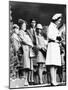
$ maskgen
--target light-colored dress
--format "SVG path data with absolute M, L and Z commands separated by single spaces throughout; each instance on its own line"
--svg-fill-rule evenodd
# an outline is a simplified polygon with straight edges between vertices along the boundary
M 26 69 L 30 69 L 30 59 L 29 55 L 30 51 L 30 46 L 33 46 L 32 42 L 28 34 L 27 33 L 27 32 L 22 31 L 24 30 L 20 30 L 19 34 L 22 41 L 23 54 L 22 61 L 23 59 L 23 68 Z
M 43 36 L 39 35 L 37 35 L 36 39 L 37 37 L 37 47 L 44 48 L 46 51 L 47 47 L 46 49 L 47 41 L 48 40 L 45 40 Z M 45 63 L 45 58 L 43 54 L 40 50 L 38 50 L 37 61 L 37 63 L 41 63 L 39 64 L 44 63 Z
M 55 42 L 52 42 L 48 43 L 47 55 L 46 60 L 46 65 L 52 65 L 61 66 L 61 58 L 60 51 L 60 47 L 59 43 Z M 51 22 L 48 29 L 48 38 L 56 41 L 56 37 L 60 35 L 59 31 L 54 23 Z

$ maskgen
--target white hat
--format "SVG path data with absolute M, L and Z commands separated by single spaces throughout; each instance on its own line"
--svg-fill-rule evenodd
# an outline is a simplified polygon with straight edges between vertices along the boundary
M 54 20 L 59 19 L 57 18 L 62 17 L 62 14 L 61 13 L 59 13 L 55 14 L 52 18 Z
M 41 24 L 37 24 L 37 28 L 43 29 L 43 26 Z
M 14 29 L 14 27 L 19 29 L 19 26 L 16 24 L 14 24 L 13 27 Z

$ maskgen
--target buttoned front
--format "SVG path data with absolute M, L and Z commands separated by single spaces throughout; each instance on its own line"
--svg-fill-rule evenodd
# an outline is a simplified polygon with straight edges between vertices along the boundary
M 60 47 L 59 43 L 55 42 L 52 42 L 48 43 L 47 55 L 46 60 L 46 65 L 52 65 L 61 66 L 61 58 L 60 51 Z M 49 25 L 48 32 L 48 38 L 53 40 L 57 40 L 56 39 L 59 34 L 59 31 L 56 26 L 56 25 L 52 23 Z
M 23 43 L 22 42 L 23 54 L 23 58 L 22 56 L 23 64 L 23 68 L 26 69 L 30 69 L 30 55 L 29 57 L 30 50 L 30 46 L 33 46 L 32 42 L 30 38 L 27 33 L 28 32 L 25 32 L 22 30 L 21 29 L 19 35 L 20 33 L 20 37 Z
M 47 40 L 44 39 L 43 36 L 39 35 L 41 36 L 37 36 L 37 47 L 44 48 L 46 51 Z M 45 63 L 45 58 L 43 54 L 40 50 L 38 50 L 37 61 L 37 63 Z

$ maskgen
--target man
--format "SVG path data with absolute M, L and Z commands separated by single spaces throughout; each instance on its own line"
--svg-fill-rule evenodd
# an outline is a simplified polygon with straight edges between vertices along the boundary
M 32 41 L 34 46 L 36 45 L 36 21 L 33 19 L 32 18 L 30 25 L 30 29 L 27 31 Z M 33 66 L 33 62 L 35 59 L 35 53 L 33 48 L 30 48 L 30 57 L 31 65 L 30 63 L 31 67 L 31 70 L 29 74 L 30 74 L 29 77 L 30 75 L 29 80 L 30 84 L 33 84 L 34 83 L 33 74 L 33 70 L 34 70 Z
M 20 44 L 20 39 L 18 35 L 19 33 L 19 26 L 16 24 L 14 24 L 13 27 L 13 33 L 11 37 L 13 44 L 13 45 L 15 52 L 16 56 L 18 51 L 19 50 Z
M 14 24 L 13 27 L 13 33 L 11 37 L 12 42 L 12 46 L 14 54 L 14 56 L 18 67 L 19 62 L 18 57 L 18 52 L 21 45 L 20 43 L 20 39 L 18 35 L 19 33 L 19 26 L 16 24 Z M 16 77 L 19 77 L 19 73 L 15 74 L 18 76 Z M 15 66 L 15 63 L 14 64 Z M 16 69 L 16 68 L 15 67 L 15 69 Z M 16 73 L 16 72 L 15 71 L 15 73 Z

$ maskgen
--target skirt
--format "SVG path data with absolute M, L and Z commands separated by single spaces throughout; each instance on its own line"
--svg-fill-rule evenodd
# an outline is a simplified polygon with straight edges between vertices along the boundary
M 41 64 L 45 64 L 45 58 L 42 52 L 40 51 L 38 51 L 37 59 L 37 63 Z
M 60 48 L 59 44 L 54 42 L 50 42 L 48 45 L 47 53 L 46 60 L 46 65 L 52 65 L 61 66 L 61 61 Z
M 29 46 L 25 45 L 23 45 L 23 58 L 22 56 L 23 64 L 23 69 L 29 69 L 30 71 L 30 62 L 29 51 L 29 49 L 30 51 Z

